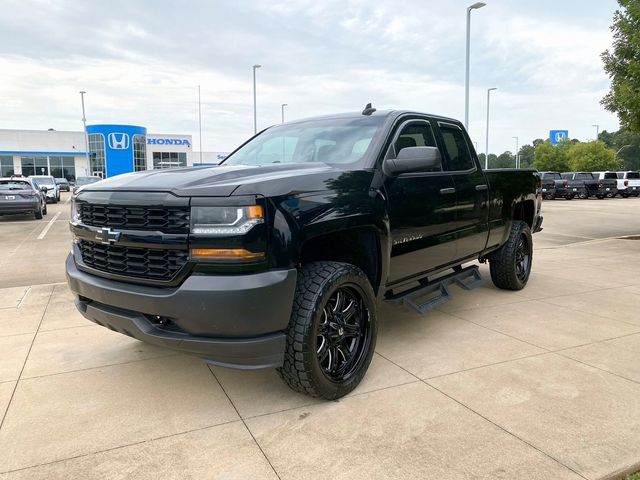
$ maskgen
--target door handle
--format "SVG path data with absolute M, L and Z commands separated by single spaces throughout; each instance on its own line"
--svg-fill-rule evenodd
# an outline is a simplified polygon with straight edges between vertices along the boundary
M 484 191 L 488 190 L 488 185 L 486 184 L 479 184 L 481 185 L 476 185 L 475 188 L 476 191 Z
M 457 191 L 456 190 L 455 188 L 444 188 L 440 189 L 440 194 L 444 194 L 442 195 L 449 194 L 453 194 Z

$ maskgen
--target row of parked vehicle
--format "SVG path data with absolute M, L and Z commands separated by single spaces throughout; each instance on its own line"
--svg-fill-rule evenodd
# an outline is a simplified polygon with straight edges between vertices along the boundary
M 542 194 L 544 199 L 562 199 L 571 200 L 575 198 L 586 199 L 594 196 L 599 199 L 612 198 L 618 195 L 624 198 L 640 196 L 640 172 L 634 171 L 624 172 L 540 172 L 542 184 Z
M 64 178 L 56 178 L 52 176 L 38 175 L 27 177 L 19 175 L 8 177 L 0 178 L 0 215 L 33 214 L 36 219 L 42 219 L 47 213 L 47 204 L 60 202 L 60 192 L 65 191 L 69 192 L 73 186 L 74 193 L 80 187 L 101 180 L 101 177 L 78 177 L 73 184 Z

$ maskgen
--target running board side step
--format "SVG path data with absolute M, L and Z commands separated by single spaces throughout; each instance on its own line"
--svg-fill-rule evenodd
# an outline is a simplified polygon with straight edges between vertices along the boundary
M 401 304 L 421 314 L 424 314 L 444 304 L 450 300 L 451 294 L 448 287 L 454 284 L 466 290 L 471 290 L 480 286 L 484 283 L 477 264 L 463 269 L 459 268 L 447 275 L 434 279 L 430 281 L 426 278 L 420 281 L 420 285 L 402 292 L 395 294 L 391 291 L 385 299 L 391 303 Z

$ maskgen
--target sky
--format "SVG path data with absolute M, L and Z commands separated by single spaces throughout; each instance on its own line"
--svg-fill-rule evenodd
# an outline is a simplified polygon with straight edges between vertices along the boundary
M 281 122 L 281 104 L 286 103 L 286 120 L 362 109 L 370 101 L 377 109 L 408 109 L 464 119 L 465 44 L 466 8 L 473 0 L 406 0 L 402 2 L 374 0 L 265 0 L 138 1 L 0 0 L 0 128 L 82 130 L 80 90 L 85 90 L 87 124 L 112 123 L 143 125 L 152 133 L 193 134 L 194 150 L 198 150 L 198 84 L 201 88 L 203 151 L 230 151 L 253 134 L 252 64 L 263 65 L 257 72 L 257 120 L 259 129 Z M 480 153 L 485 151 L 487 87 L 498 87 L 491 95 L 489 152 L 515 151 L 516 135 L 521 145 L 537 138 L 547 138 L 551 129 L 567 129 L 572 138 L 584 140 L 596 138 L 596 123 L 601 130 L 618 130 L 617 118 L 599 105 L 610 84 L 599 55 L 612 44 L 611 26 L 616 0 L 485 0 L 488 6 L 472 12 L 470 116 L 469 132 Z

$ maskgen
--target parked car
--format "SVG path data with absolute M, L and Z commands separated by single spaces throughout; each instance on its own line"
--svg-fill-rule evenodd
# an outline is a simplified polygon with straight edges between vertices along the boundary
M 567 188 L 573 195 L 583 199 L 589 198 L 589 187 L 594 187 L 593 186 L 594 179 L 590 172 L 563 172 L 560 177 L 568 182 Z M 589 181 L 589 186 L 587 184 Z
M 572 200 L 576 195 L 569 189 L 569 184 L 568 180 L 562 178 L 561 174 L 558 172 L 540 172 L 540 177 L 544 185 L 545 183 L 549 184 L 548 181 L 553 181 L 555 186 L 555 192 L 552 199 L 564 198 L 568 200 Z
M 64 191 L 69 192 L 70 190 L 70 186 L 69 181 L 65 178 L 55 178 L 55 182 L 58 186 L 60 191 Z
M 625 172 L 617 172 L 618 188 L 618 192 L 622 197 L 627 198 L 631 196 L 638 197 L 640 194 L 640 172 L 634 171 L 627 171 Z
M 75 194 L 81 187 L 95 183 L 101 180 L 102 180 L 102 178 L 97 176 L 88 176 L 86 177 L 77 177 L 76 180 L 75 184 L 73 188 L 73 193 Z
M 60 199 L 60 191 L 59 187 L 56 183 L 54 177 L 49 175 L 33 175 L 29 177 L 34 183 L 38 187 L 36 188 L 46 187 L 46 196 L 47 202 L 57 203 Z
M 202 357 L 206 362 L 238 368 L 276 367 L 285 383 L 297 391 L 327 399 L 341 398 L 356 387 L 367 371 L 376 343 L 376 300 L 386 298 L 423 314 L 448 299 L 447 284 L 458 283 L 469 289 L 479 285 L 479 267 L 462 265 L 476 259 L 489 263 L 492 282 L 499 288 L 518 291 L 526 286 L 532 267 L 532 234 L 542 229 L 540 181 L 534 170 L 483 170 L 463 125 L 457 120 L 409 111 L 376 112 L 369 106 L 361 113 L 319 117 L 273 126 L 256 135 L 228 156 L 220 166 L 174 169 L 116 176 L 82 188 L 72 200 L 72 252 L 66 262 L 67 277 L 79 311 L 95 323 L 138 339 Z
M 611 198 L 615 197 L 618 193 L 618 183 L 619 183 L 617 175 L 615 172 L 593 172 L 594 178 L 599 179 L 599 188 L 598 192 L 596 196 L 600 199 L 607 197 Z
M 546 200 L 554 200 L 556 193 L 555 181 L 553 177 L 547 176 L 546 178 L 542 178 L 542 174 L 538 174 L 541 180 L 541 186 L 542 198 Z
M 0 215 L 21 214 L 28 214 L 33 213 L 36 219 L 42 219 L 47 213 L 47 206 L 44 193 L 38 189 L 30 179 L 22 177 L 4 177 L 0 179 Z

